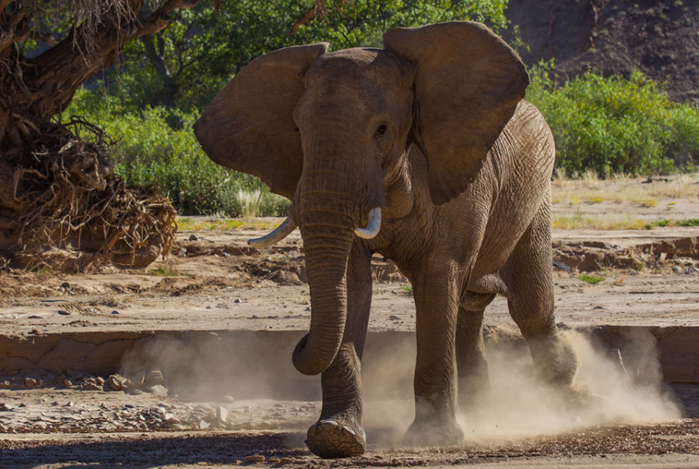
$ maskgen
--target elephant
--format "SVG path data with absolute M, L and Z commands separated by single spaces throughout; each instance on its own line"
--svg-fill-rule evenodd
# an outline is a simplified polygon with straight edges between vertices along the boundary
M 530 80 L 521 59 L 504 41 L 481 23 L 461 21 L 386 30 L 382 48 L 352 48 L 329 52 L 327 42 L 282 48 L 252 60 L 223 88 L 194 124 L 194 132 L 205 153 L 216 163 L 260 177 L 272 191 L 292 200 L 289 217 L 275 231 L 250 243 L 259 247 L 270 246 L 298 227 L 301 233 L 311 300 L 310 329 L 293 351 L 292 362 L 301 374 L 321 375 L 322 408 L 319 420 L 308 430 L 306 443 L 311 452 L 326 459 L 364 454 L 367 440 L 362 425 L 362 388 L 360 371 L 372 296 L 371 258 L 375 252 L 393 261 L 412 284 L 416 311 L 415 416 L 404 437 L 409 445 L 459 445 L 465 436 L 456 419 L 457 406 L 468 406 L 475 390 L 489 385 L 483 335 L 483 311 L 496 295 L 505 295 L 510 313 L 528 344 L 538 377 L 551 386 L 569 390 L 578 366 L 575 352 L 555 324 L 552 273 L 550 189 L 555 152 L 552 134 L 540 112 L 523 98 Z

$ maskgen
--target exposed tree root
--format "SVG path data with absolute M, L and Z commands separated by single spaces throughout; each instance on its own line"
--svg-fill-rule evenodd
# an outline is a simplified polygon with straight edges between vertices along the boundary
M 0 162 L 0 250 L 5 258 L 5 265 L 23 268 L 37 268 L 45 266 L 65 271 L 86 271 L 108 263 L 126 267 L 143 267 L 151 263 L 160 255 L 169 253 L 177 226 L 175 220 L 176 212 L 167 198 L 158 193 L 154 187 L 127 188 L 122 179 L 114 175 L 112 165 L 103 158 L 104 134 L 97 128 L 74 117 L 69 125 L 73 132 L 61 125 L 50 124 L 44 128 L 32 128 L 35 151 L 4 156 Z M 80 132 L 89 132 L 93 137 L 88 140 L 81 137 Z

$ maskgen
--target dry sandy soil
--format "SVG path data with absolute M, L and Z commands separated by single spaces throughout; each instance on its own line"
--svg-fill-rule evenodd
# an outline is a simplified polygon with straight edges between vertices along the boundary
M 510 355 L 491 346 L 494 396 L 484 402 L 483 412 L 461 416 L 468 437 L 465 446 L 452 448 L 413 449 L 400 446 L 400 435 L 412 418 L 408 375 L 393 383 L 387 373 L 373 373 L 366 379 L 368 399 L 366 423 L 370 444 L 366 457 L 327 462 L 309 455 L 303 443 L 305 430 L 318 416 L 317 382 L 304 382 L 315 391 L 283 397 L 276 393 L 250 383 L 245 393 L 230 395 L 217 372 L 227 359 L 255 362 L 255 356 L 202 358 L 194 365 L 157 362 L 181 344 L 166 344 L 150 349 L 151 375 L 139 377 L 132 365 L 144 356 L 132 356 L 111 379 L 69 369 L 57 374 L 41 370 L 0 368 L 0 467 L 226 467 L 249 463 L 284 467 L 494 465 L 501 467 L 699 467 L 699 385 L 661 383 L 654 353 L 649 362 L 601 353 L 581 334 L 569 332 L 580 354 L 589 365 L 579 376 L 580 397 L 575 401 L 547 394 L 528 381 L 530 363 L 520 362 L 520 350 Z M 246 229 L 233 231 L 203 230 L 179 232 L 173 255 L 143 271 L 124 271 L 108 268 L 93 274 L 67 275 L 49 271 L 0 273 L 0 326 L 3 336 L 31 342 L 53 333 L 172 331 L 302 331 L 308 328 L 310 313 L 301 242 L 297 232 L 276 247 L 260 252 L 246 247 L 245 240 L 261 233 Z M 554 230 L 556 317 L 565 328 L 611 325 L 699 327 L 699 227 L 669 227 L 646 230 Z M 699 218 L 699 184 L 688 184 L 679 195 L 665 196 L 668 180 L 646 185 L 634 180 L 585 187 L 572 183 L 559 185 L 554 194 L 556 219 L 591 217 L 646 220 Z M 376 257 L 371 331 L 414 331 L 414 309 L 407 282 L 390 263 Z M 504 299 L 498 298 L 485 313 L 491 331 L 512 330 Z M 580 269 L 606 279 L 594 285 L 579 279 Z M 643 192 L 645 199 L 611 196 L 631 189 Z M 414 356 L 392 357 L 409 371 Z M 172 376 L 174 369 L 189 370 L 197 368 L 197 376 Z M 177 360 L 204 352 L 189 348 Z M 285 357 L 291 352 L 279 343 L 278 357 Z M 590 190 L 610 194 L 606 199 L 590 195 Z M 234 376 L 236 383 L 251 381 L 250 377 Z M 0 365 L 8 350 L 0 350 Z M 517 373 L 507 366 L 517 361 Z

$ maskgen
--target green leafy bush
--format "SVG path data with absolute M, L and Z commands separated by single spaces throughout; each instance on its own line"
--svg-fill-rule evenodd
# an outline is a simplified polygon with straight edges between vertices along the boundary
M 662 87 L 638 72 L 633 72 L 628 79 L 615 76 L 606 78 L 589 72 L 558 87 L 550 78 L 551 64 L 540 64 L 531 70 L 532 83 L 526 97 L 539 108 L 547 120 L 555 136 L 557 151 L 557 167 L 563 169 L 568 176 L 577 177 L 590 169 L 603 177 L 614 173 L 641 174 L 663 174 L 684 170 L 694 170 L 699 159 L 699 108 L 672 102 Z
M 268 188 L 258 178 L 230 170 L 214 163 L 202 151 L 191 129 L 196 115 L 172 109 L 147 107 L 139 111 L 129 111 L 122 106 L 117 98 L 80 89 L 64 116 L 79 115 L 101 128 L 117 143 L 109 148 L 108 155 L 115 166 L 115 171 L 130 185 L 157 184 L 160 189 L 166 193 L 181 214 L 222 214 L 228 216 L 238 216 L 244 213 L 245 205 L 240 203 L 238 193 L 259 193 L 256 211 L 257 215 L 286 215 L 291 204 L 283 198 L 270 193 Z

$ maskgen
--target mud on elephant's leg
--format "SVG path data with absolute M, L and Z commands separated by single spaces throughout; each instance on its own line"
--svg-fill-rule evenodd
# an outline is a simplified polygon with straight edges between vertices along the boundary
M 416 333 L 417 339 L 417 358 L 414 381 L 415 397 L 415 419 L 407 431 L 404 440 L 405 444 L 413 446 L 437 446 L 462 444 L 465 436 L 456 421 L 456 382 L 455 347 L 457 314 L 458 306 L 455 299 L 459 297 L 455 281 L 443 275 L 428 275 L 413 283 L 417 317 Z
M 334 362 L 322 375 L 323 406 L 319 421 L 308 430 L 307 439 L 307 444 L 312 453 L 322 457 L 349 457 L 364 454 L 366 445 L 366 437 L 361 425 L 362 419 L 362 407 L 360 363 L 352 343 L 345 343 L 341 347 Z
M 458 375 L 458 399 L 459 409 L 470 414 L 477 412 L 484 407 L 489 407 L 482 405 L 486 400 L 490 390 L 490 386 L 483 334 L 483 321 L 484 311 L 487 306 L 494 298 L 496 294 L 487 294 L 468 292 L 459 308 L 456 337 L 456 355 Z

